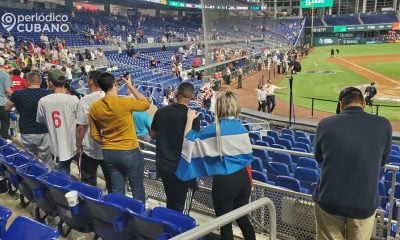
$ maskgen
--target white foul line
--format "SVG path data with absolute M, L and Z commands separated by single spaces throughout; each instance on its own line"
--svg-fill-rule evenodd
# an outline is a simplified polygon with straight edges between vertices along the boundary
M 396 84 L 400 84 L 400 82 L 397 81 L 380 74 L 373 71 L 369 69 L 368 69 L 356 64 L 342 58 L 338 57 L 336 57 L 336 58 L 346 62 L 361 69 L 363 69 L 363 70 L 371 73 L 381 77 L 382 78 L 383 78 Z

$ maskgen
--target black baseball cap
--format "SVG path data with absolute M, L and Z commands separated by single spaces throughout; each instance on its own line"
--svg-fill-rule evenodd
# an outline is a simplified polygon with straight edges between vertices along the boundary
M 341 112 L 340 109 L 340 101 L 341 101 L 346 98 L 350 97 L 359 96 L 360 98 L 364 98 L 363 97 L 362 91 L 355 87 L 348 87 L 340 91 L 338 102 L 336 110 L 336 114 L 339 114 Z

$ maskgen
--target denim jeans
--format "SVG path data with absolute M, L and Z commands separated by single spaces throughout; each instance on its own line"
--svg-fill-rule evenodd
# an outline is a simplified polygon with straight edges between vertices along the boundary
M 142 154 L 138 148 L 131 150 L 115 150 L 103 149 L 103 154 L 105 169 L 108 173 L 110 179 L 111 187 L 112 192 L 117 193 L 125 194 L 125 180 L 128 179 L 134 198 L 145 202 L 145 191 L 143 182 L 144 172 L 144 159 Z

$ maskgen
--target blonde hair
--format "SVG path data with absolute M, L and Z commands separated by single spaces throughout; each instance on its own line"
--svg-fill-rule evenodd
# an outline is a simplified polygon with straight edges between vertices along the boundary
M 222 142 L 220 125 L 219 120 L 222 118 L 230 117 L 234 117 L 237 118 L 241 112 L 241 108 L 238 100 L 236 94 L 230 91 L 223 91 L 218 94 L 216 99 L 215 108 L 215 119 L 216 135 L 217 147 L 221 156 L 222 156 Z

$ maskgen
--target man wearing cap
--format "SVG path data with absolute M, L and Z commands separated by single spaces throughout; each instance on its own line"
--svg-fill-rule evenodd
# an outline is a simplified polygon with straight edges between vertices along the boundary
M 52 148 L 52 151 L 56 158 L 57 166 L 58 170 L 66 172 L 68 175 L 70 172 L 70 165 L 76 154 L 75 133 L 76 124 L 75 122 L 77 107 L 79 100 L 76 96 L 65 94 L 64 85 L 66 81 L 65 74 L 59 70 L 56 69 L 48 71 L 48 77 L 49 87 L 53 90 L 53 94 L 44 97 L 39 100 L 36 120 L 37 122 L 46 124 L 48 129 Z
M 389 159 L 391 147 L 392 131 L 390 122 L 385 118 L 364 112 L 365 103 L 362 92 L 358 89 L 353 87 L 348 87 L 341 91 L 337 108 L 337 115 L 326 118 L 320 121 L 317 128 L 314 144 L 314 152 L 315 158 L 321 165 L 321 173 L 313 198 L 315 202 L 315 209 L 317 240 L 333 239 L 338 240 L 342 239 L 361 240 L 370 239 L 374 228 L 375 212 L 378 205 L 378 183 L 380 169 Z
M 6 139 L 10 138 L 9 134 L 9 130 L 10 122 L 9 112 L 5 110 L 5 105 L 7 101 L 7 96 L 10 96 L 12 93 L 12 82 L 9 74 L 4 71 L 0 69 L 0 131 L 1 137 Z

